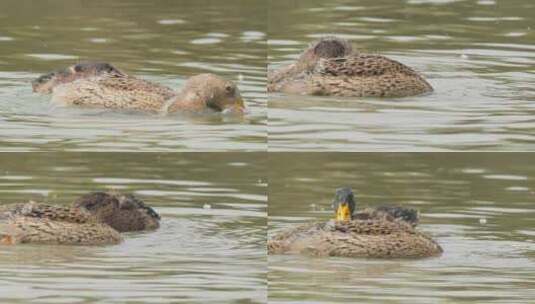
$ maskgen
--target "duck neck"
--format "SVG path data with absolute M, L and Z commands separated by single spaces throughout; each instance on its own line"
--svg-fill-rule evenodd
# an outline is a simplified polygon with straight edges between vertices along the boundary
M 189 112 L 195 112 L 200 111 L 204 108 L 204 104 L 196 94 L 181 92 L 173 97 L 167 100 L 162 109 L 162 112 L 166 113 Z
M 274 83 L 278 83 L 289 77 L 293 77 L 298 74 L 300 72 L 296 63 L 292 64 L 290 64 L 281 68 L 277 70 L 272 71 L 270 77 L 269 77 L 271 82 Z

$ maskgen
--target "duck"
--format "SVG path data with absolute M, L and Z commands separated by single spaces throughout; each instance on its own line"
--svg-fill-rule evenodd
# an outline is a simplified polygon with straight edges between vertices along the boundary
M 183 112 L 195 113 L 204 112 L 221 112 L 239 114 L 246 114 L 246 108 L 239 89 L 235 83 L 224 79 L 214 74 L 206 73 L 193 76 L 188 79 L 180 91 L 176 91 L 168 87 L 132 76 L 105 62 L 82 62 L 42 75 L 32 81 L 32 90 L 37 93 L 44 94 L 52 94 L 52 101 L 57 104 L 75 106 L 98 107 L 103 108 L 169 114 Z
M 15 203 L 0 206 L 0 245 L 35 244 L 62 245 L 111 245 L 121 243 L 123 239 L 120 233 L 134 231 L 147 231 L 159 229 L 160 216 L 154 209 L 148 206 L 142 201 L 131 194 L 127 194 L 100 192 L 93 192 L 84 195 L 77 199 L 69 206 L 54 205 L 32 201 L 21 203 Z
M 347 187 L 337 189 L 332 205 L 335 212 L 335 219 L 325 222 L 311 222 L 281 231 L 268 240 L 268 254 L 302 254 L 321 257 L 332 256 L 354 258 L 418 258 L 440 256 L 443 251 L 442 247 L 428 235 L 416 230 L 419 214 L 417 210 L 398 206 L 387 206 L 375 209 L 366 209 L 359 212 L 355 211 L 356 203 L 352 189 Z
M 399 62 L 378 54 L 370 54 L 354 51 L 351 44 L 348 40 L 332 36 L 322 38 L 312 43 L 305 51 L 301 53 L 296 62 L 268 72 L 268 92 L 279 92 L 291 94 L 328 96 L 351 97 L 405 97 L 419 95 L 432 92 L 433 88 L 423 77 L 411 68 Z

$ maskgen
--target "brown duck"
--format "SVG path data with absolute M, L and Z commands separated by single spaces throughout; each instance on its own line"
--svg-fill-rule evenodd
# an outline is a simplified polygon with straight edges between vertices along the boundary
M 76 200 L 70 207 L 50 205 L 36 202 L 10 204 L 0 206 L 0 245 L 11 245 L 23 243 L 44 244 L 79 245 L 100 245 L 117 244 L 123 240 L 119 232 L 150 230 L 158 229 L 160 217 L 154 210 L 132 195 L 126 194 L 95 192 L 83 196 Z
M 268 92 L 279 92 L 295 94 L 355 97 L 401 97 L 417 95 L 434 91 L 431 85 L 420 75 L 408 66 L 381 55 L 360 53 L 353 50 L 351 45 L 347 40 L 335 37 L 326 37 L 314 43 L 300 55 L 296 62 L 268 73 Z
M 268 241 L 268 254 L 306 254 L 318 256 L 362 257 L 377 258 L 412 258 L 434 256 L 440 255 L 443 251 L 439 244 L 427 235 L 414 229 L 418 222 L 418 214 L 417 210 L 398 207 L 384 207 L 380 209 L 369 209 L 356 213 L 354 195 L 350 188 L 339 188 L 336 193 L 333 205 L 336 215 L 336 220 L 327 222 L 305 224 L 278 233 Z
M 164 86 L 128 75 L 108 63 L 88 62 L 73 65 L 61 70 L 52 72 L 39 77 L 32 82 L 33 91 L 45 94 L 52 93 L 52 100 L 60 104 L 132 110 L 159 113 L 194 112 L 202 112 L 207 111 L 241 113 L 245 113 L 245 106 L 238 88 L 233 82 L 225 80 L 216 75 L 207 73 L 194 76 L 188 79 L 180 92 Z

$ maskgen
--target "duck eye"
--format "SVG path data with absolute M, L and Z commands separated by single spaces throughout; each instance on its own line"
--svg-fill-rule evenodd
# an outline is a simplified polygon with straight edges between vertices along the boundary
M 82 72 L 83 70 L 83 66 L 80 64 L 78 64 L 74 66 L 74 71 L 77 72 Z
M 96 203 L 94 202 L 89 202 L 91 203 L 87 203 L 85 206 L 86 209 L 90 210 L 95 208 L 96 207 Z
M 230 85 L 226 85 L 225 87 L 225 91 L 229 93 L 233 93 L 234 92 L 234 88 L 233 86 L 229 84 Z

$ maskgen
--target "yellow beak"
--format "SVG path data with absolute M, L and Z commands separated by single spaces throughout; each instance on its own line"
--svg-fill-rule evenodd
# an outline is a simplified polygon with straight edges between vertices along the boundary
M 240 107 L 244 109 L 245 109 L 245 105 L 244 101 L 240 95 L 236 100 L 235 105 L 235 106 Z
M 246 112 L 245 104 L 243 98 L 242 100 L 241 96 L 237 98 L 234 105 L 234 108 L 243 113 Z
M 229 112 L 233 114 L 238 114 L 242 115 L 247 113 L 248 112 L 244 102 L 240 95 L 234 102 L 234 103 L 230 105 L 227 109 L 224 110 L 224 112 Z
M 15 243 L 15 241 L 13 237 L 9 235 L 4 235 L 0 240 L 0 244 L 5 245 L 14 245 Z
M 347 204 L 346 202 L 339 204 L 337 209 L 336 212 L 336 220 L 339 221 L 347 221 L 351 220 L 351 213 L 348 202 Z

